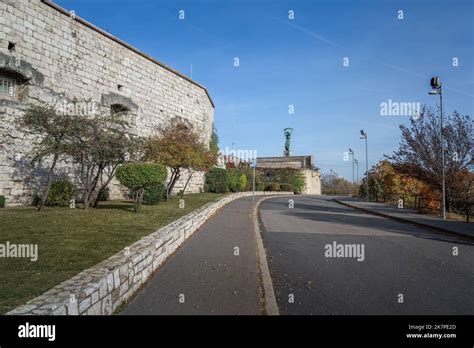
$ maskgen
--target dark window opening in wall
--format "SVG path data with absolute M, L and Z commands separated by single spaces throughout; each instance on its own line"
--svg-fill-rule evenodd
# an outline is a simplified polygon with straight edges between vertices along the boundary
M 15 48 L 16 44 L 12 42 L 8 42 L 8 50 L 11 52 L 15 51 Z
M 5 76 L 0 75 L 0 95 L 5 96 L 14 97 L 16 94 L 17 85 L 16 80 Z
M 119 84 L 117 87 L 119 91 L 123 91 L 124 87 L 124 86 Z
M 113 116 L 122 116 L 126 115 L 129 111 L 129 110 L 126 106 L 119 104 L 114 104 L 110 106 L 111 114 Z

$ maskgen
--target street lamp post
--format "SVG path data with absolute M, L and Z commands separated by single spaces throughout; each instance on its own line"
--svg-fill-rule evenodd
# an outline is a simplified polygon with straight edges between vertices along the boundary
M 354 159 L 354 162 L 356 166 L 356 183 L 360 182 L 359 181 L 359 163 L 357 159 Z
M 251 167 L 253 168 L 252 189 L 252 201 L 255 202 L 255 182 L 256 172 L 257 160 L 258 159 L 254 158 L 251 163 Z
M 350 147 L 349 150 L 349 155 L 352 155 L 352 180 L 353 184 L 355 182 L 354 179 L 354 152 Z
M 446 200 L 445 193 L 445 151 L 443 131 L 444 127 L 444 121 L 443 98 L 443 92 L 442 85 L 440 81 L 439 77 L 433 77 L 431 80 L 431 84 L 432 90 L 428 91 L 430 95 L 440 95 L 440 140 L 441 146 L 442 168 L 442 187 L 441 210 L 441 215 L 443 220 L 447 219 L 446 218 L 446 209 L 445 204 Z
M 366 161 L 366 194 L 367 202 L 369 199 L 369 181 L 368 162 L 368 153 L 367 138 L 367 134 L 364 130 L 360 130 L 360 134 L 362 135 L 360 139 L 365 139 Z

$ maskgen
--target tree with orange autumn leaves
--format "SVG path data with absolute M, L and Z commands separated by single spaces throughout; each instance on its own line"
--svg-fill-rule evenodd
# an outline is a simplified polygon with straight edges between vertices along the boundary
M 409 126 L 401 125 L 401 141 L 398 149 L 391 155 L 373 167 L 369 172 L 369 195 L 372 200 L 381 201 L 392 201 L 402 198 L 409 201 L 420 195 L 423 199 L 423 206 L 432 209 L 439 209 L 442 177 L 440 130 L 439 115 L 433 110 L 423 105 L 419 117 L 411 119 Z M 473 155 L 474 142 L 473 137 L 473 123 L 469 115 L 462 115 L 456 111 L 446 117 L 443 130 L 445 157 L 446 206 L 448 210 L 463 213 L 468 205 L 473 203 L 474 164 Z M 365 195 L 365 182 L 361 188 L 361 195 Z

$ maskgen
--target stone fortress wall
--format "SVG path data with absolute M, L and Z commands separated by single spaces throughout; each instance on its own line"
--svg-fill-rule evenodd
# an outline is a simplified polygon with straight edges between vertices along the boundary
M 15 120 L 31 103 L 40 102 L 70 106 L 75 99 L 82 106 L 85 114 L 96 110 L 110 112 L 115 108 L 125 111 L 127 120 L 131 123 L 131 132 L 143 136 L 150 135 L 167 122 L 177 120 L 188 123 L 201 134 L 204 142 L 209 143 L 214 121 L 214 105 L 206 89 L 184 75 L 150 57 L 104 31 L 47 0 L 0 0 L 0 195 L 6 196 L 8 204 L 27 203 L 31 198 L 35 185 L 32 179 L 25 185 L 25 179 L 32 173 L 25 158 L 38 138 L 15 127 Z M 203 173 L 194 175 L 186 192 L 199 192 L 203 185 Z M 184 174 L 176 186 L 176 191 L 180 190 L 187 178 Z M 70 167 L 62 165 L 62 174 L 71 175 Z M 116 182 L 112 192 L 115 197 L 120 197 Z M 9 87 L 1 89 L 6 80 Z
M 257 158 L 257 168 L 288 168 L 299 169 L 302 173 L 305 179 L 305 186 L 302 194 L 308 194 L 321 195 L 321 179 L 320 181 L 321 174 L 319 170 L 314 167 L 315 162 L 313 156 L 286 156 L 282 157 L 261 157 Z

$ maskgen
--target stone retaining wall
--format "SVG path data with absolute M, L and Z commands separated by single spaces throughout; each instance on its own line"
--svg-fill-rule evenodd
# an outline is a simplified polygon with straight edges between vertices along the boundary
M 168 225 L 145 237 L 104 261 L 90 268 L 85 270 L 68 280 L 54 287 L 42 295 L 7 313 L 7 315 L 110 315 L 119 306 L 133 295 L 179 246 L 223 206 L 236 199 L 252 195 L 251 191 L 228 195 L 217 202 L 209 203 Z M 255 192 L 259 195 L 271 195 L 294 194 L 289 192 Z

